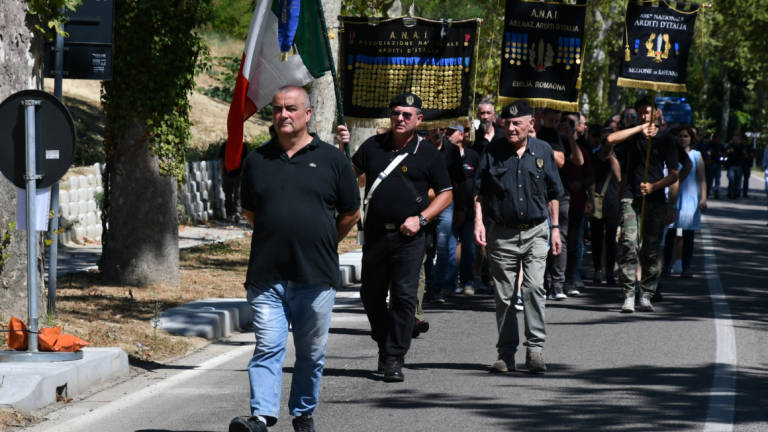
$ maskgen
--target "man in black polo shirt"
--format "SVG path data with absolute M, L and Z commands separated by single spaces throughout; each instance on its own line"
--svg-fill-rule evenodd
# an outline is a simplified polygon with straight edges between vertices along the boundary
M 366 193 L 361 298 L 371 326 L 371 335 L 379 347 L 379 371 L 384 373 L 384 380 L 390 382 L 404 381 L 402 369 L 405 356 L 410 346 L 414 322 L 419 274 L 425 251 L 424 227 L 451 203 L 452 197 L 451 181 L 440 153 L 434 146 L 417 136 L 415 132 L 423 117 L 420 97 L 411 93 L 404 93 L 392 99 L 389 106 L 391 130 L 385 134 L 372 136 L 363 143 L 351 159 L 356 173 L 366 175 Z M 339 126 L 338 140 L 342 147 L 349 139 L 349 134 L 345 126 Z M 427 192 L 431 187 L 437 196 L 430 203 Z M 393 160 L 406 153 L 406 157 L 390 167 Z M 383 174 L 388 167 L 392 168 L 388 175 Z M 389 308 L 386 300 L 388 292 L 390 297 Z
M 656 291 L 661 271 L 659 263 L 659 247 L 665 220 L 674 220 L 675 188 L 670 188 L 670 201 L 668 206 L 664 189 L 678 181 L 678 147 L 671 136 L 660 132 L 655 123 L 650 123 L 652 107 L 649 99 L 640 99 L 634 104 L 639 118 L 639 125 L 611 133 L 597 155 L 604 161 L 613 150 L 622 167 L 622 180 L 620 193 L 621 205 L 620 225 L 621 231 L 617 261 L 619 268 L 619 282 L 623 286 L 625 299 L 620 312 L 630 313 L 635 311 L 635 296 L 638 264 L 642 271 L 642 279 L 639 284 L 641 295 L 638 311 L 653 311 L 651 299 Z M 650 157 L 646 176 L 646 152 L 651 138 Z M 641 222 L 643 196 L 645 200 L 644 218 Z
M 524 307 L 526 346 L 526 366 L 530 373 L 545 373 L 546 367 L 542 352 L 546 337 L 545 314 L 546 293 L 544 278 L 549 240 L 553 255 L 560 254 L 562 245 L 559 233 L 558 199 L 564 192 L 557 169 L 552 148 L 546 142 L 527 136 L 534 125 L 531 107 L 524 101 L 517 101 L 503 108 L 501 115 L 505 122 L 505 138 L 493 140 L 481 156 L 475 179 L 475 242 L 486 247 L 495 294 L 497 326 L 499 335 L 497 345 L 498 359 L 491 367 L 491 372 L 502 373 L 515 369 L 515 354 L 520 340 L 515 307 L 518 275 L 522 267 L 523 276 L 522 291 Z M 546 222 L 549 214 L 551 226 Z
M 278 136 L 249 154 L 243 167 L 242 204 L 245 216 L 253 228 L 250 257 L 246 279 L 247 299 L 253 311 L 253 324 L 256 342 L 253 356 L 248 366 L 251 390 L 251 417 L 237 417 L 230 425 L 230 431 L 265 431 L 277 421 L 280 405 L 282 371 L 289 325 L 292 330 L 296 355 L 289 405 L 295 430 L 314 430 L 312 414 L 317 404 L 335 293 L 340 284 L 337 245 L 359 218 L 359 192 L 353 171 L 343 153 L 307 132 L 307 124 L 312 112 L 307 94 L 301 87 L 287 86 L 277 91 L 273 99 L 273 121 Z

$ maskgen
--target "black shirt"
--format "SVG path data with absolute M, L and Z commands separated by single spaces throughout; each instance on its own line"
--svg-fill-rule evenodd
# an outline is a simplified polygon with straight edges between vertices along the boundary
M 480 155 L 474 149 L 465 147 L 461 157 L 462 167 L 465 174 L 466 180 L 463 184 L 464 188 L 466 219 L 471 221 L 474 214 L 473 191 L 475 184 L 475 176 L 480 160 Z
M 466 176 L 462 166 L 462 156 L 459 148 L 446 137 L 443 137 L 441 146 L 439 150 L 444 159 L 443 160 L 450 178 L 454 193 L 453 199 L 454 201 L 454 212 L 459 211 L 465 211 L 466 195 L 463 195 L 466 182 Z
M 352 167 L 342 152 L 314 136 L 312 142 L 289 158 L 275 139 L 249 153 L 243 168 L 242 193 L 242 208 L 254 213 L 255 217 L 246 282 L 246 286 L 267 282 L 288 281 L 304 284 L 324 284 L 339 287 L 340 279 L 337 248 L 338 242 L 338 233 L 336 225 L 336 212 L 343 213 L 357 209 L 360 204 L 359 190 Z
M 648 146 L 648 139 L 643 133 L 637 133 L 613 148 L 622 168 L 621 198 L 641 198 L 640 183 L 644 181 L 645 161 L 646 150 Z M 671 169 L 678 169 L 678 146 L 670 134 L 661 132 L 652 138 L 650 161 L 647 182 L 654 183 L 665 177 L 663 170 L 665 166 Z M 647 200 L 659 203 L 664 203 L 666 198 L 664 189 L 659 189 L 647 196 Z
M 604 194 L 603 205 L 603 214 L 606 218 L 610 217 L 614 218 L 618 217 L 619 205 L 619 184 L 616 176 L 612 175 L 612 171 L 608 160 L 603 161 L 597 156 L 601 147 L 599 146 L 590 152 L 595 178 L 595 193 L 602 193 L 603 189 L 606 184 L 606 180 L 609 180 Z M 610 179 L 607 178 L 610 173 Z
M 564 154 L 565 162 L 563 166 L 558 168 L 558 172 L 563 185 L 567 185 L 569 180 L 568 177 L 568 165 L 570 162 L 570 145 L 566 137 L 563 135 L 556 129 L 550 127 L 542 126 L 537 133 L 537 138 L 546 142 L 551 146 L 552 150 L 560 152 Z M 562 197 L 569 197 L 570 194 L 567 188 L 564 188 L 564 193 Z
M 478 196 L 483 207 L 484 215 L 492 222 L 510 225 L 541 222 L 548 217 L 548 202 L 562 196 L 564 192 L 553 156 L 553 151 L 549 144 L 536 138 L 528 137 L 528 142 L 522 157 L 518 157 L 515 148 L 504 138 L 494 140 L 480 157 L 480 163 L 476 173 L 474 194 Z
M 475 131 L 475 135 L 476 139 L 472 147 L 478 154 L 482 154 L 482 153 L 490 142 L 485 137 L 481 131 L 478 127 Z M 491 140 L 492 141 L 496 139 L 505 137 L 505 133 L 504 129 L 500 127 L 493 123 L 494 134 Z
M 423 139 L 419 140 L 416 136 L 399 151 L 394 150 L 390 133 L 373 136 L 366 140 L 352 157 L 352 162 L 358 170 L 366 175 L 366 195 L 377 177 L 398 154 L 408 151 L 409 155 L 380 184 L 369 199 L 366 211 L 365 232 L 366 238 L 370 238 L 371 234 L 384 232 L 384 224 L 391 223 L 400 226 L 406 218 L 417 215 L 429 206 L 428 191 L 431 187 L 436 194 L 452 189 L 451 182 L 441 154 L 434 145 Z

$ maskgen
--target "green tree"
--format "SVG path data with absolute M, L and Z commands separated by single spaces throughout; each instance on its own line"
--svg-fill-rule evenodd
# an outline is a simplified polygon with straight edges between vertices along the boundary
M 209 19 L 207 0 L 123 0 L 115 3 L 113 78 L 102 86 L 102 101 L 106 112 L 105 153 L 107 161 L 103 178 L 105 191 L 103 219 L 104 225 L 102 267 L 103 276 L 107 281 L 136 285 L 146 285 L 162 282 L 177 284 L 179 277 L 178 253 L 177 186 L 184 176 L 184 157 L 190 134 L 188 94 L 194 87 L 199 58 L 205 51 L 205 45 L 197 30 Z

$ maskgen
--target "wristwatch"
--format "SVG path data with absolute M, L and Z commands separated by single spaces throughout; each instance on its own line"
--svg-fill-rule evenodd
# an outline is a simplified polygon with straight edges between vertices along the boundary
M 429 220 L 421 214 L 418 215 L 419 219 L 419 222 L 421 227 L 425 227 L 429 222 Z
M 559 229 L 561 227 L 558 225 L 551 225 L 550 229 L 555 229 L 555 228 Z

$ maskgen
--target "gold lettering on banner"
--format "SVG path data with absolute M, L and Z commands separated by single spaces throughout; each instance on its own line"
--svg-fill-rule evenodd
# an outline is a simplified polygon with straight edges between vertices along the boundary
M 545 19 L 558 20 L 558 11 L 546 10 L 542 10 L 532 9 L 530 17 L 538 19 Z

